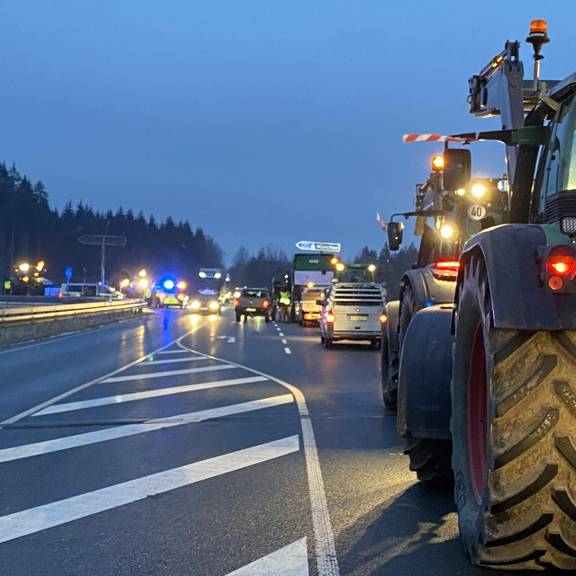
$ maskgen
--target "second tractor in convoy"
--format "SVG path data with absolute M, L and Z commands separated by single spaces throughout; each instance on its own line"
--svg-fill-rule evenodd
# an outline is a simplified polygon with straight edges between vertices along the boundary
M 417 260 L 412 268 L 403 273 L 398 300 L 387 302 L 386 311 L 388 321 L 383 327 L 381 363 L 382 392 L 384 403 L 391 408 L 396 407 L 399 362 L 400 354 L 407 329 L 414 315 L 423 308 L 453 302 L 459 265 L 459 254 L 466 240 L 483 229 L 503 222 L 506 210 L 505 181 L 494 178 L 471 178 L 470 153 L 467 149 L 445 148 L 444 153 L 432 156 L 432 170 L 426 182 L 417 186 L 413 211 L 395 214 L 387 226 L 389 247 L 392 252 L 401 246 L 404 225 L 401 219 L 416 218 L 415 235 L 421 238 Z

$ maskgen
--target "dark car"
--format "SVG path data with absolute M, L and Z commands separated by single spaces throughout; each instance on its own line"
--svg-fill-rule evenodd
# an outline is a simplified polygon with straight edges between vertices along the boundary
M 271 298 L 270 291 L 266 289 L 256 288 L 243 288 L 239 297 L 234 300 L 235 312 L 237 322 L 241 321 L 243 315 L 246 321 L 249 316 L 254 317 L 259 316 L 264 317 L 266 322 L 270 321 L 272 317 L 271 308 Z

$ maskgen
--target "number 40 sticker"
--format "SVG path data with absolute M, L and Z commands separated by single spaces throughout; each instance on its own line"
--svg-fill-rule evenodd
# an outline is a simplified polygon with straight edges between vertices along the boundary
M 487 211 L 485 206 L 481 205 L 471 205 L 468 210 L 468 215 L 470 219 L 475 220 L 480 220 L 485 218 Z

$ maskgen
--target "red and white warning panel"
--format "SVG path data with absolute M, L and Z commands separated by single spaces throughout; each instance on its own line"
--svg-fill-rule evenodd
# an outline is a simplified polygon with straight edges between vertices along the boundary
M 452 142 L 463 143 L 468 141 L 460 137 L 437 134 L 415 134 L 403 134 L 403 143 L 426 142 Z

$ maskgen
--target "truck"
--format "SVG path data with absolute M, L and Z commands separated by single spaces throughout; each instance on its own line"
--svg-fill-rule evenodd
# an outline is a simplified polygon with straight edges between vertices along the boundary
M 307 306 L 310 307 L 309 314 L 313 314 L 315 318 L 304 318 L 303 322 L 317 320 L 317 316 L 319 312 L 316 305 L 316 300 L 309 300 L 307 304 L 303 299 L 303 291 L 308 290 L 324 290 L 330 287 L 335 273 L 333 261 L 337 258 L 332 254 L 310 252 L 312 253 L 298 253 L 294 255 L 291 283 L 292 297 L 292 312 L 291 317 L 292 321 L 296 321 L 300 320 L 300 310 Z
M 461 249 L 453 304 L 426 307 L 416 312 L 407 329 L 400 359 L 398 386 L 398 429 L 409 445 L 415 438 L 428 441 L 427 449 L 417 456 L 431 464 L 425 480 L 439 479 L 444 471 L 442 460 L 446 455 L 437 442 L 448 440 L 451 446 L 451 469 L 460 534 L 471 560 L 477 565 L 506 570 L 576 570 L 576 232 L 576 150 L 573 145 L 576 122 L 576 74 L 558 82 L 540 80 L 542 48 L 549 40 L 546 21 L 533 20 L 527 40 L 532 47 L 534 70 L 533 80 L 525 80 L 519 42 L 508 42 L 469 83 L 468 100 L 473 116 L 500 118 L 500 130 L 452 135 L 468 143 L 484 140 L 502 141 L 506 147 L 506 166 L 509 184 L 507 218 L 503 224 L 486 228 L 470 237 Z M 446 164 L 443 172 L 445 180 L 453 168 Z

